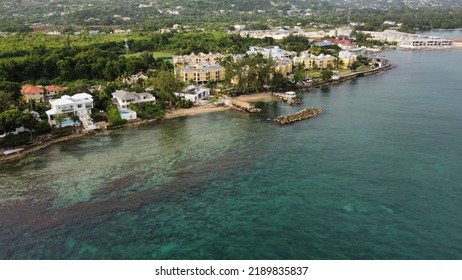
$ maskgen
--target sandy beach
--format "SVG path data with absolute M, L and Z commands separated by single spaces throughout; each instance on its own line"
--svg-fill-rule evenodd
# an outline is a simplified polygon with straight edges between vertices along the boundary
M 197 106 L 187 109 L 177 109 L 172 111 L 166 112 L 164 119 L 169 119 L 178 117 L 196 115 L 205 113 L 223 111 L 230 110 L 230 107 L 221 106 L 217 106 L 209 104 L 205 105 Z
M 272 95 L 271 93 L 267 92 L 265 93 L 261 93 L 246 95 L 241 95 L 233 98 L 240 101 L 252 103 L 253 102 L 267 102 L 275 100 L 279 100 L 273 96 Z

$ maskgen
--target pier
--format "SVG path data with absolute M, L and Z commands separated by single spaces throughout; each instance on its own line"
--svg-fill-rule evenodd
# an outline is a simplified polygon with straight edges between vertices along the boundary
M 289 92 L 281 93 L 272 93 L 272 95 L 286 102 L 288 105 L 293 106 L 298 105 L 302 103 L 301 99 L 299 99 L 294 91 L 287 91 Z

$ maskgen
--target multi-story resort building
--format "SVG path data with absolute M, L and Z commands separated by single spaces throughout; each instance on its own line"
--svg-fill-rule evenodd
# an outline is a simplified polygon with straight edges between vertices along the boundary
M 206 83 L 210 81 L 220 81 L 224 80 L 225 70 L 219 63 L 224 56 L 219 53 L 213 53 L 205 54 L 201 52 L 197 54 L 197 55 L 193 53 L 189 55 L 177 56 L 173 56 L 173 62 L 175 66 L 175 75 L 182 81 L 186 83 L 192 82 L 198 84 L 202 84 Z
M 91 110 L 93 107 L 93 99 L 91 95 L 86 93 L 80 93 L 72 96 L 65 95 L 58 99 L 53 99 L 49 101 L 52 108 L 46 112 L 48 119 L 49 123 L 53 125 L 58 125 L 62 127 L 75 125 L 73 121 L 69 119 L 72 115 L 78 116 L 83 125 L 85 129 L 93 129 L 97 128 L 91 120 Z M 64 116 L 68 118 L 61 119 L 59 125 L 55 120 L 57 115 Z
M 310 70 L 315 68 L 322 69 L 326 69 L 330 67 L 328 66 L 334 67 L 335 65 L 335 57 L 332 56 L 328 54 L 327 55 L 321 54 L 317 56 L 312 54 L 307 53 L 303 53 L 302 55 L 293 59 L 294 64 L 300 64 L 304 65 L 304 69 L 306 70 Z
M 454 42 L 448 39 L 439 37 L 414 34 L 405 33 L 394 30 L 386 30 L 382 32 L 378 32 L 364 31 L 364 33 L 370 34 L 373 39 L 382 41 L 393 42 L 397 42 L 399 47 L 407 49 L 437 48 L 446 48 L 454 46 Z
M 338 64 L 338 68 L 344 69 L 348 69 L 357 59 L 357 55 L 348 51 L 340 51 L 338 57 L 339 62 Z
M 293 64 L 292 59 L 288 58 L 279 58 L 274 60 L 275 62 L 275 71 L 276 71 L 282 74 L 283 76 L 287 76 L 293 73 Z
M 219 64 L 221 59 L 225 56 L 220 53 L 212 53 L 206 54 L 201 52 L 196 55 L 196 54 L 192 53 L 189 55 L 174 55 L 173 58 L 173 64 L 176 65 L 199 64 L 208 64 L 210 65 Z
M 438 48 L 453 47 L 453 42 L 454 41 L 443 38 L 431 36 L 421 36 L 418 35 L 414 36 L 410 36 L 399 43 L 399 47 L 404 48 L 410 49 L 431 48 Z
M 208 64 L 202 64 L 189 64 L 184 67 L 175 67 L 175 75 L 182 81 L 186 83 L 192 82 L 196 84 L 202 84 L 206 83 L 210 81 L 223 81 L 225 76 L 225 68 L 217 63 L 212 65 Z

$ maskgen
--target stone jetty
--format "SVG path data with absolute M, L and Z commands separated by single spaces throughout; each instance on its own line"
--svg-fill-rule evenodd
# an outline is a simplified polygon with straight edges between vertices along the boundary
M 301 99 L 299 99 L 293 91 L 288 91 L 290 92 L 280 93 L 272 93 L 272 95 L 286 102 L 288 105 L 293 106 L 298 105 L 302 103 Z
M 288 115 L 284 115 L 280 116 L 273 120 L 280 124 L 284 125 L 311 118 L 322 112 L 322 110 L 317 108 L 307 108 L 302 110 Z
M 231 99 L 231 104 L 233 107 L 238 109 L 244 111 L 252 113 L 261 112 L 261 109 L 255 107 L 255 105 L 248 102 L 242 101 L 240 101 L 236 99 Z

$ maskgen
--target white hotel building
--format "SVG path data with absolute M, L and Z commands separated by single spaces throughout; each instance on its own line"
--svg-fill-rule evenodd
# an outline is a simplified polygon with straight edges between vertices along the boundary
M 405 39 L 403 40 L 399 43 L 399 47 L 404 48 L 412 49 L 427 48 L 438 48 L 453 47 L 453 42 L 454 41 L 443 38 L 431 36 L 421 36 L 418 35 L 414 36 L 409 36 Z
M 364 31 L 365 34 L 370 34 L 373 39 L 382 41 L 393 42 L 397 42 L 399 47 L 405 49 L 413 49 L 436 48 L 449 48 L 454 46 L 454 42 L 448 39 L 434 36 L 421 35 L 417 34 L 412 34 L 401 32 L 394 30 L 386 30 L 382 32 L 378 32 Z

